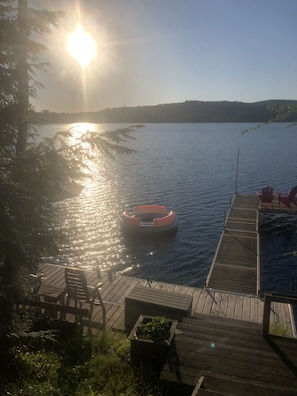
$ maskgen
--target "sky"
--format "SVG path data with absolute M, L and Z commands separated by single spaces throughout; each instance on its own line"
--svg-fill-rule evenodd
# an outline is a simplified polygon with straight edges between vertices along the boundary
M 63 27 L 49 36 L 38 37 L 48 48 L 43 59 L 51 64 L 45 72 L 38 72 L 36 77 L 44 86 L 38 92 L 38 98 L 31 101 L 37 111 L 45 110 L 60 112 L 98 111 L 106 108 L 142 106 L 184 102 L 188 100 L 256 102 L 271 99 L 297 99 L 297 0 L 103 0 L 29 0 L 29 7 L 63 11 L 68 14 L 63 20 Z M 75 30 L 78 23 L 95 41 L 98 54 L 84 70 L 66 49 L 67 35 Z

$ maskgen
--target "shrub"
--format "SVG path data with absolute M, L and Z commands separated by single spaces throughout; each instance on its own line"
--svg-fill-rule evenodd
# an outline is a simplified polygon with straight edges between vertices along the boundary
M 108 336 L 88 338 L 89 337 L 78 338 L 75 332 L 67 340 L 59 341 L 59 347 L 49 344 L 44 345 L 38 350 L 30 344 L 14 347 L 11 351 L 13 364 L 10 378 L 8 378 L 5 386 L 0 389 L 0 394 L 30 396 L 34 395 L 43 396 L 137 396 L 157 396 L 162 394 L 158 389 L 158 383 L 154 375 L 154 371 L 140 367 L 136 372 L 130 364 L 130 342 L 126 339 L 116 339 Z

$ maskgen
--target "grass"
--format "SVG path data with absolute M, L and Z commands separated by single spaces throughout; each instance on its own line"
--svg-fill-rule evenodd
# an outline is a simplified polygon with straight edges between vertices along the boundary
M 276 323 L 270 326 L 269 334 L 285 337 L 290 337 L 290 330 L 281 323 L 279 322 Z
M 160 388 L 153 369 L 141 368 L 135 369 L 130 363 L 130 342 L 125 338 L 116 338 L 107 335 L 103 336 L 82 337 L 80 332 L 72 326 L 71 329 L 59 330 L 55 342 L 48 339 L 41 341 L 40 339 L 31 341 L 27 338 L 25 343 L 19 342 L 11 348 L 8 369 L 1 373 L 1 377 L 6 379 L 0 389 L 0 394 L 14 396 L 20 395 L 27 396 L 37 395 L 42 396 L 159 396 L 164 394 Z

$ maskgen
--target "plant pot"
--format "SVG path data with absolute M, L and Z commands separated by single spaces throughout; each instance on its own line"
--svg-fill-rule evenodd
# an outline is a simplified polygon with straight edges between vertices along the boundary
M 141 362 L 150 364 L 155 367 L 163 365 L 166 356 L 168 352 L 173 339 L 174 339 L 175 331 L 178 321 L 176 320 L 167 319 L 170 325 L 168 333 L 168 337 L 163 341 L 159 340 L 155 340 L 148 338 L 141 338 L 141 336 L 137 336 L 137 330 L 139 326 L 145 324 L 153 319 L 154 317 L 146 315 L 140 315 L 135 324 L 128 337 L 131 343 L 131 360 L 134 365 L 139 365 Z

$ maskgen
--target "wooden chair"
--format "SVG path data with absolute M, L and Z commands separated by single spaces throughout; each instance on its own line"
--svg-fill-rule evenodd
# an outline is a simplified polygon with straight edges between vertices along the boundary
M 100 288 L 102 285 L 102 283 L 98 283 L 94 286 L 89 286 L 86 279 L 84 270 L 76 268 L 70 268 L 65 268 L 66 298 L 66 305 L 69 306 L 71 298 L 74 301 L 76 309 L 79 303 L 80 312 L 82 309 L 82 304 L 85 303 L 90 304 L 89 317 L 89 330 L 90 330 L 93 311 L 95 303 L 102 307 L 103 315 L 103 329 L 105 332 L 106 321 L 106 317 L 105 306 L 100 293 Z M 80 318 L 81 324 L 82 322 L 82 318 Z M 77 320 L 77 313 L 76 315 L 76 322 Z
M 30 292 L 34 297 L 35 299 L 38 294 L 39 290 L 41 286 L 42 278 L 43 280 L 44 275 L 43 273 L 39 274 L 35 274 L 31 273 L 29 276 L 29 280 Z
M 288 193 L 287 196 L 282 196 L 282 194 L 280 193 L 278 193 L 279 206 L 281 202 L 290 208 L 292 202 L 293 203 L 296 205 L 297 205 L 297 201 L 296 201 L 295 197 L 297 193 L 297 186 L 296 186 L 292 188 L 291 188 Z
M 261 192 L 258 192 L 258 197 L 262 204 L 263 203 L 271 203 L 273 208 L 273 204 L 274 194 L 273 189 L 271 186 L 267 186 L 263 188 L 262 188 Z

